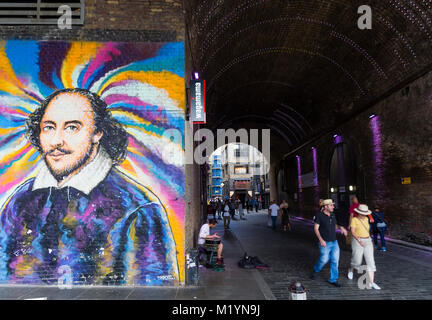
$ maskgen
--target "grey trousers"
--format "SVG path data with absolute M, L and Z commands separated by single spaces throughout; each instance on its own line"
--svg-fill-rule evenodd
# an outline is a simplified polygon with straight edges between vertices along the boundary
M 364 243 L 364 247 L 360 245 L 360 244 L 354 237 L 351 244 L 352 248 L 351 267 L 358 270 L 362 263 L 363 257 L 364 256 L 366 263 L 367 267 L 367 271 L 371 272 L 375 272 L 376 268 L 374 258 L 374 248 L 373 243 L 370 237 L 366 239 L 359 239 Z

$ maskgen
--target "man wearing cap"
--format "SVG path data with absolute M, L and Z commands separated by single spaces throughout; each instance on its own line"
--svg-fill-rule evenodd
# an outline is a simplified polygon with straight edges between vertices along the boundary
M 340 252 L 339 246 L 336 237 L 336 229 L 339 228 L 346 237 L 347 231 L 344 227 L 336 225 L 336 218 L 333 212 L 334 210 L 334 204 L 331 198 L 323 201 L 323 210 L 317 213 L 314 218 L 314 231 L 319 241 L 320 256 L 318 262 L 314 265 L 313 270 L 312 279 L 315 279 L 317 275 L 327 263 L 330 259 L 330 277 L 328 282 L 336 287 L 341 287 L 337 280 L 338 280 L 338 267 Z

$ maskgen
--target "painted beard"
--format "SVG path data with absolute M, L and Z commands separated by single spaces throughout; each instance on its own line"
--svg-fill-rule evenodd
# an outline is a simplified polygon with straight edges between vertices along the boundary
M 63 153 L 66 157 L 74 152 L 60 148 L 56 148 L 44 153 L 43 156 L 45 162 L 49 170 L 55 179 L 59 182 L 68 177 L 72 173 L 86 164 L 90 157 L 94 149 L 94 144 L 90 143 L 89 148 L 82 157 L 69 164 L 65 164 L 62 168 L 55 168 L 46 157 L 56 151 Z

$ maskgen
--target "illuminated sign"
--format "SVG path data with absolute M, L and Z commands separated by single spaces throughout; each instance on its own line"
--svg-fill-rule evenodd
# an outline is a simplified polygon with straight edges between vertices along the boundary
M 201 123 L 202 124 L 206 123 L 205 97 L 205 80 L 191 80 L 190 85 L 190 121 L 197 124 Z
M 243 166 L 239 166 L 241 167 L 235 167 L 234 169 L 234 173 L 237 174 L 246 174 L 247 172 L 247 167 Z
M 401 183 L 404 184 L 411 184 L 411 177 L 404 177 L 406 178 L 401 178 Z

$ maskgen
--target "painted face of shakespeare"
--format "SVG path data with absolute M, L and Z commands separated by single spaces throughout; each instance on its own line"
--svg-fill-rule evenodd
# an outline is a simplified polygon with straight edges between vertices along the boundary
M 95 133 L 95 127 L 94 114 L 89 100 L 78 93 L 62 93 L 53 98 L 48 105 L 42 118 L 40 126 L 41 131 L 40 136 L 40 141 L 44 159 L 51 173 L 59 181 L 77 172 L 94 157 L 97 152 L 97 144 L 102 137 L 102 133 Z

